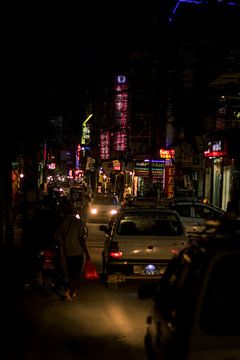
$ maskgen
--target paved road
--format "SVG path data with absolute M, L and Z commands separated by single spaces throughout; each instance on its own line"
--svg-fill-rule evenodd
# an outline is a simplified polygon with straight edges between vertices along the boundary
M 21 270 L 17 275 L 15 270 L 10 267 L 8 272 L 15 280 L 15 286 L 11 288 L 8 284 L 4 284 L 5 289 L 9 288 L 6 296 L 2 297 L 2 311 L 1 322 L 3 335 L 0 354 L 2 359 L 40 360 L 70 360 L 79 359 L 83 360 L 120 359 L 142 360 L 146 359 L 144 351 L 144 341 L 145 323 L 151 301 L 142 301 L 137 298 L 137 284 L 122 284 L 117 291 L 108 291 L 101 280 L 87 281 L 83 280 L 79 300 L 74 303 L 69 304 L 62 300 L 58 294 L 51 292 L 42 292 L 35 289 L 25 289 L 21 280 Z M 100 267 L 101 244 L 97 241 L 96 232 L 101 237 L 97 230 L 95 232 L 91 230 L 88 241 L 90 252 L 95 263 Z

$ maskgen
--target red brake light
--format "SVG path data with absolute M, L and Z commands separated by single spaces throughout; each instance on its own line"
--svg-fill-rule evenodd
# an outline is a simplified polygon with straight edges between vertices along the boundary
M 122 258 L 123 253 L 120 251 L 111 251 L 109 254 L 110 257 L 118 259 Z

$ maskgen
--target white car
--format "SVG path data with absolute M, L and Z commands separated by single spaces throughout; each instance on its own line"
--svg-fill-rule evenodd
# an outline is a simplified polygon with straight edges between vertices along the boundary
M 217 220 L 221 218 L 225 213 L 223 210 L 217 207 L 210 204 L 205 204 L 200 202 L 192 201 L 194 202 L 188 201 L 180 201 L 182 202 L 177 202 L 170 205 L 170 209 L 177 211 L 185 227 L 186 231 L 189 235 L 196 235 L 200 233 L 205 230 L 206 221 L 213 220 Z
M 106 280 L 107 284 L 115 284 L 116 288 L 118 283 L 130 279 L 143 279 L 160 278 L 165 270 L 166 266 L 170 259 L 184 247 L 188 245 L 188 238 L 178 214 L 172 210 L 160 208 L 126 208 L 113 217 L 108 225 L 100 225 L 99 229 L 105 232 L 104 246 L 102 254 L 103 268 L 103 274 Z
M 94 197 L 93 197 L 89 203 L 87 213 L 86 221 L 88 222 L 103 223 L 103 222 L 107 224 L 112 216 L 118 213 L 118 212 L 121 208 L 121 205 L 118 199 L 115 195 L 108 195 L 102 194 Z

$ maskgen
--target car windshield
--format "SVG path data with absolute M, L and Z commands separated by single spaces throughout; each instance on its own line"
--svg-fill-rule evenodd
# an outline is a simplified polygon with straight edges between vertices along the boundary
M 117 227 L 117 233 L 120 235 L 141 235 L 164 236 L 175 236 L 183 234 L 183 227 L 176 214 L 164 212 L 131 212 L 127 213 L 127 212 L 123 214 Z
M 100 197 L 93 199 L 92 204 L 97 205 L 117 205 L 117 199 L 114 197 L 106 197 L 102 196 L 104 197 Z

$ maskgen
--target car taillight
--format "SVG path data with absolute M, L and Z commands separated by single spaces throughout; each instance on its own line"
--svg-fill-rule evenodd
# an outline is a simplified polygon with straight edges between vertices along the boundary
M 110 251 L 109 256 L 113 258 L 118 259 L 122 258 L 123 253 L 120 251 Z

